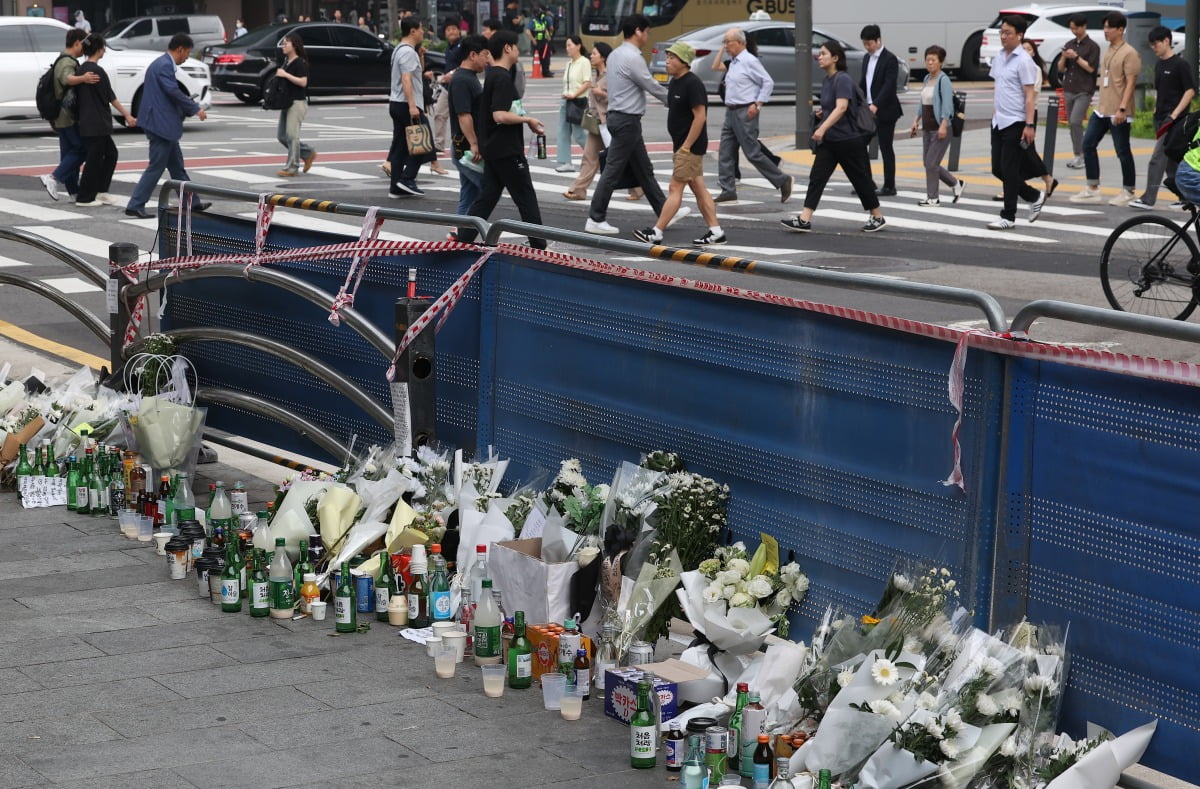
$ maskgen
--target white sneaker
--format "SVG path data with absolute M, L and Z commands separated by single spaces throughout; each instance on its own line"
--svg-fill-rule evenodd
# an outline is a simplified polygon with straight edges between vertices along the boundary
M 1003 230 L 1012 229 L 1016 227 L 1015 221 L 1001 218 L 987 224 L 987 229 L 998 230 Z
M 75 204 L 78 207 L 100 207 L 106 204 L 97 199 L 92 201 L 86 202 L 76 201 Z
M 1084 160 L 1082 156 L 1077 156 L 1065 165 L 1066 167 L 1072 169 L 1082 169 L 1085 165 Z
M 680 220 L 690 215 L 692 210 L 687 206 L 681 206 L 677 211 L 674 217 L 670 221 L 667 226 L 669 228 L 675 225 Z
M 1117 196 L 1109 200 L 1108 204 L 1112 206 L 1128 206 L 1136 197 L 1134 192 L 1129 189 L 1123 189 Z
M 1038 219 L 1046 201 L 1046 194 L 1044 191 L 1039 193 L 1039 197 L 1029 205 L 1028 221 L 1032 224 Z
M 1069 201 L 1073 203 L 1100 203 L 1104 200 L 1098 188 L 1090 187 L 1086 187 L 1079 192 L 1069 198 Z
M 556 167 L 554 172 L 561 173 L 565 173 L 574 172 L 575 170 L 574 166 L 570 164 L 564 164 Z
M 59 183 L 54 179 L 52 175 L 42 175 L 39 179 L 51 198 L 56 201 L 59 200 Z
M 964 192 L 966 184 L 961 178 L 953 188 L 953 203 L 957 203 Z
M 620 233 L 619 229 L 605 221 L 597 222 L 588 218 L 585 224 L 585 231 L 589 233 L 607 235 L 616 235 Z
M 921 200 L 916 204 L 921 207 L 936 207 L 940 206 L 940 198 L 935 198 L 928 197 Z
M 1154 210 L 1155 206 L 1154 204 L 1145 202 L 1144 199 L 1139 198 L 1128 203 L 1128 207 L 1141 210 Z
M 121 199 L 112 195 L 109 193 L 98 193 L 96 199 L 105 205 L 121 205 L 122 203 Z

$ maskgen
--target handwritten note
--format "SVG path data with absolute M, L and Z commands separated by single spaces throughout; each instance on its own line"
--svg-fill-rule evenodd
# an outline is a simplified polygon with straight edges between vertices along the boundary
M 522 528 L 520 535 L 520 539 L 531 539 L 543 536 L 546 519 L 546 514 L 542 512 L 538 507 L 533 507 L 527 517 Z
M 66 479 L 61 477 L 51 477 L 23 476 L 18 479 L 18 488 L 23 508 L 37 508 L 61 505 L 65 506 L 68 502 Z

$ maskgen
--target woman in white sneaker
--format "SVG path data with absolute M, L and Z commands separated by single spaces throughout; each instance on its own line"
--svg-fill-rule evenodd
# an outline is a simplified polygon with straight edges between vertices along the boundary
M 858 88 L 847 72 L 845 50 L 836 40 L 829 40 L 820 47 L 817 63 L 827 73 L 821 85 L 820 104 L 814 111 L 821 123 L 810 136 L 815 147 L 815 159 L 810 171 L 809 182 L 803 209 L 797 217 L 779 220 L 785 227 L 796 232 L 811 232 L 811 220 L 828 180 L 839 164 L 851 183 L 863 207 L 870 215 L 866 224 L 861 228 L 863 232 L 876 232 L 885 226 L 871 172 L 866 139 L 853 120 L 858 103 Z
M 577 36 L 571 35 L 566 38 L 566 48 L 570 61 L 563 71 L 563 86 L 557 137 L 556 172 L 573 172 L 571 147 L 573 142 L 583 148 L 587 141 L 587 133 L 579 123 L 573 123 L 568 118 L 568 113 L 572 111 L 572 104 L 580 117 L 587 108 L 588 96 L 591 86 L 592 67 L 582 45 L 581 39 Z
M 924 207 L 940 206 L 939 184 L 943 183 L 953 188 L 952 203 L 957 203 L 965 188 L 965 183 L 951 174 L 941 163 L 951 141 L 950 124 L 953 113 L 953 90 L 950 78 L 941 68 L 947 52 L 940 46 L 934 45 L 925 49 L 925 63 L 927 72 L 921 93 L 921 111 L 914 120 L 910 136 L 917 137 L 919 128 L 923 131 L 923 159 L 927 179 L 926 198 L 917 203 Z
M 106 52 L 105 39 L 98 34 L 90 34 L 83 41 L 83 53 L 88 59 L 75 70 L 78 77 L 92 72 L 100 75 L 100 81 L 76 85 L 78 127 L 87 152 L 76 198 L 76 206 L 92 207 L 117 204 L 108 193 L 118 159 L 118 150 L 112 139 L 112 117 L 110 105 L 121 113 L 127 125 L 133 127 L 136 121 L 124 108 L 113 92 L 108 76 L 98 62 Z

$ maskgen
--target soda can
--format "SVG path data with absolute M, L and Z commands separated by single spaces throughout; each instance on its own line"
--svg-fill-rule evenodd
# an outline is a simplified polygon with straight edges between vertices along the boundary
M 358 613 L 373 613 L 375 604 L 374 587 L 373 577 L 370 574 L 354 576 L 355 586 L 356 609 Z
M 628 665 L 632 666 L 652 663 L 654 656 L 654 648 L 652 644 L 644 641 L 635 641 L 630 646 L 628 652 Z
M 536 137 L 537 151 L 537 158 L 544 161 L 547 157 L 547 137 L 543 134 L 538 134 Z
M 710 785 L 719 784 L 726 772 L 728 757 L 729 730 L 721 726 L 712 726 L 705 731 L 706 747 L 706 763 L 711 771 Z

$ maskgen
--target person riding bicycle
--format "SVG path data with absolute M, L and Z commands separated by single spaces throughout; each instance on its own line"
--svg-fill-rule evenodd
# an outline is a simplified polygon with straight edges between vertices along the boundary
M 1188 145 L 1187 150 L 1174 175 L 1175 189 L 1181 196 L 1185 202 L 1200 206 L 1200 129 Z

